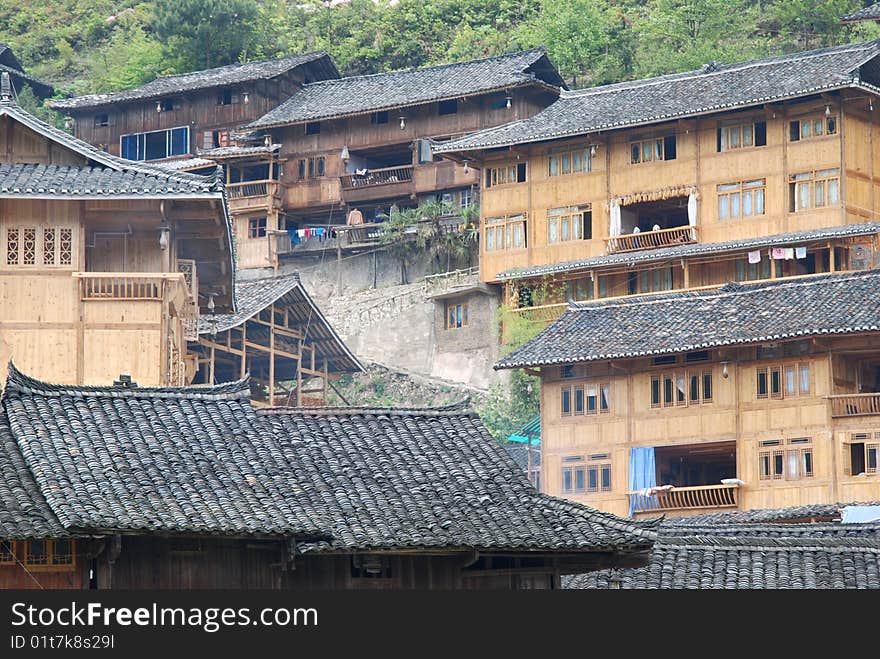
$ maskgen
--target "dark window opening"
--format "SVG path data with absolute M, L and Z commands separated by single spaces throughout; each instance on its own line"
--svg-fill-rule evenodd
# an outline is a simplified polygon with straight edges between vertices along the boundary
M 265 237 L 267 226 L 265 217 L 261 218 L 251 218 L 248 222 L 248 238 L 256 238 Z
M 676 159 L 676 135 L 671 135 L 664 138 L 664 147 L 663 160 L 672 160 Z
M 100 114 L 95 116 L 94 121 L 94 127 L 103 127 L 109 125 L 109 114 Z
M 755 132 L 755 146 L 766 146 L 767 142 L 766 131 L 766 121 L 755 122 L 754 128 Z
M 305 124 L 305 134 L 310 135 L 320 134 L 321 130 L 321 122 L 310 122 Z
M 371 124 L 377 125 L 378 124 L 389 124 L 389 115 L 388 111 L 380 111 L 378 112 L 371 113 L 370 120 Z
M 365 555 L 354 555 L 351 559 L 351 577 L 357 579 L 388 579 L 392 577 L 391 562 L 389 556 Z
M 526 182 L 526 171 L 527 173 L 526 163 L 517 163 L 517 182 Z
M 697 351 L 693 352 L 690 352 L 685 355 L 685 362 L 693 362 L 706 361 L 709 359 L 709 355 L 708 351 Z
M 161 112 L 166 112 L 174 110 L 180 107 L 179 102 L 176 102 L 175 99 L 170 98 L 166 99 L 161 99 L 158 103 Z
M 453 99 L 449 100 L 441 101 L 438 104 L 438 115 L 445 115 L 454 114 L 458 112 L 458 103 L 457 99 Z
M 658 484 L 663 485 L 669 484 L 678 487 L 689 487 L 719 484 L 722 478 L 736 478 L 736 442 L 719 442 L 719 443 L 661 447 L 655 447 L 656 475 Z
M 637 227 L 640 232 L 645 232 L 689 226 L 688 211 L 688 196 L 682 196 L 661 200 L 628 204 L 621 207 L 621 234 L 632 234 Z M 637 246 L 648 247 L 654 244 L 649 237 L 640 237 Z M 682 242 L 690 242 L 687 232 L 683 232 Z
M 661 365 L 676 364 L 676 355 L 668 355 L 666 356 L 655 357 L 651 360 L 653 365 Z
M 231 89 L 223 89 L 218 92 L 217 101 L 217 105 L 230 105 L 235 102 L 233 93 Z

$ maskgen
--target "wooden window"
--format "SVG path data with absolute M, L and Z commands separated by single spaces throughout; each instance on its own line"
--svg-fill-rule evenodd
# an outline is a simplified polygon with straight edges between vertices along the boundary
M 451 99 L 438 102 L 438 115 L 445 115 L 454 114 L 458 112 L 458 103 L 457 99 Z
M 16 565 L 15 541 L 11 540 L 0 539 L 0 565 Z
M 790 175 L 789 194 L 789 212 L 797 212 L 817 208 L 838 205 L 840 200 L 839 195 L 840 169 L 827 169 Z
M 298 160 L 297 178 L 300 180 L 317 178 L 325 176 L 325 158 L 322 156 Z
M 392 569 L 390 557 L 385 555 L 368 555 L 356 554 L 351 556 L 351 570 L 350 574 L 352 579 L 392 579 Z
M 248 238 L 260 238 L 266 236 L 266 217 L 260 218 L 250 218 L 248 221 Z
M 843 459 L 844 471 L 845 475 L 874 474 L 878 473 L 878 459 L 880 459 L 880 433 L 851 433 L 851 441 L 843 445 L 844 452 Z
M 662 365 L 675 364 L 677 361 L 677 355 L 666 355 L 664 356 L 656 357 L 652 358 L 652 365 Z
M 578 301 L 583 300 L 590 300 L 594 298 L 594 290 L 593 281 L 588 277 L 565 281 L 566 291 L 566 298 L 572 300 Z
M 486 187 L 525 182 L 527 178 L 527 170 L 526 163 L 515 164 L 489 168 L 486 171 Z
M 604 492 L 611 491 L 612 487 L 611 476 L 611 463 L 608 461 L 609 457 L 606 453 L 605 455 L 595 457 L 603 462 L 592 462 L 588 464 L 586 468 L 587 474 L 587 492 Z M 591 456 L 591 461 L 593 460 L 593 456 Z
M 26 227 L 22 229 L 22 265 L 32 265 L 36 264 L 37 245 L 37 229 L 34 227 Z
M 161 112 L 167 112 L 171 111 L 178 110 L 182 107 L 182 102 L 180 98 L 168 98 L 157 101 L 157 109 Z
M 789 123 L 789 138 L 792 142 L 837 134 L 837 128 L 838 122 L 836 114 L 828 116 L 819 116 L 794 120 Z
M 650 270 L 641 270 L 637 272 L 631 272 L 629 291 L 630 294 L 655 292 L 673 290 L 673 274 L 672 267 L 667 268 L 658 268 Z
M 591 415 L 606 414 L 610 412 L 611 400 L 611 393 L 610 383 L 604 382 L 596 382 L 564 387 L 561 390 L 561 416 L 580 415 Z
M 389 123 L 389 115 L 388 111 L 380 111 L 371 113 L 370 118 L 370 123 L 374 125 L 387 124 Z
M 446 320 L 446 329 L 452 329 L 466 327 L 468 324 L 468 302 L 446 302 L 446 312 L 445 316 Z
M 104 127 L 109 126 L 109 114 L 105 113 L 103 114 L 99 114 L 95 115 L 94 120 L 94 127 Z
M 636 141 L 630 143 L 631 163 L 636 164 L 656 161 L 673 160 L 676 158 L 676 139 L 675 135 Z
M 73 229 L 64 227 L 6 227 L 5 256 L 5 265 L 22 266 L 20 265 L 68 266 L 72 264 L 73 246 Z
M 753 281 L 771 278 L 771 259 L 766 258 L 762 258 L 761 262 L 756 264 L 748 263 L 748 259 L 740 259 L 735 262 L 735 281 Z
M 676 371 L 669 373 L 661 373 L 652 376 L 650 386 L 650 408 L 657 408 L 703 404 L 712 402 L 712 374 L 710 370 L 702 371 Z
M 810 367 L 808 363 L 801 363 L 765 366 L 756 369 L 756 396 L 760 399 L 770 398 L 779 399 L 809 395 L 811 390 Z
M 165 130 L 128 134 L 120 136 L 120 152 L 123 158 L 138 161 L 161 159 L 174 156 L 189 154 L 190 126 L 181 126 Z
M 577 466 L 575 467 L 567 466 L 562 468 L 562 489 L 564 493 L 583 493 L 586 487 L 585 478 L 585 470 L 583 466 Z
M 766 145 L 766 122 L 762 121 L 719 126 L 717 130 L 717 152 L 723 152 L 738 149 Z
M 760 442 L 758 455 L 759 463 L 759 480 L 799 480 L 813 477 L 814 472 L 813 451 L 811 444 L 811 438 L 795 438 L 787 440 L 787 446 L 783 447 L 781 440 L 768 440 Z
M 7 265 L 19 265 L 20 245 L 20 232 L 18 228 L 8 227 L 6 231 L 6 261 Z
M 305 124 L 305 135 L 313 135 L 320 134 L 321 130 L 321 122 L 310 122 Z
M 550 177 L 575 173 L 586 173 L 591 171 L 591 156 L 589 148 L 584 148 L 575 150 L 558 153 L 550 154 L 548 158 L 549 170 Z
M 527 229 L 527 222 L 526 213 L 516 215 L 493 218 L 487 218 L 485 222 L 484 241 L 486 251 L 495 251 L 507 249 L 522 249 L 526 247 Z
M 765 199 L 766 179 L 758 179 L 749 181 L 727 184 L 717 185 L 718 213 L 719 220 L 736 219 L 760 215 L 765 215 Z
M 473 207 L 474 200 L 473 197 L 473 192 L 472 188 L 465 188 L 460 191 L 459 196 L 459 205 L 461 209 Z
M 559 242 L 588 239 L 592 238 L 592 216 L 591 204 L 547 209 L 548 242 L 552 244 Z
M 220 106 L 235 104 L 239 103 L 240 99 L 239 94 L 234 93 L 232 89 L 223 89 L 218 92 L 217 99 L 217 105 Z
M 71 228 L 60 228 L 59 251 L 59 265 L 72 265 L 72 251 L 73 233 Z

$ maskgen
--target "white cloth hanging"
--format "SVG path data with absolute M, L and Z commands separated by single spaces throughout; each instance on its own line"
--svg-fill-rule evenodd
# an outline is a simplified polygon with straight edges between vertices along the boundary
M 688 220 L 690 227 L 696 227 L 697 223 L 697 200 L 695 191 L 689 193 L 687 206 L 688 216 Z M 696 240 L 696 232 L 693 228 L 691 231 L 691 240 Z
M 618 200 L 612 200 L 610 208 L 610 216 L 609 237 L 615 237 L 621 235 L 621 209 Z

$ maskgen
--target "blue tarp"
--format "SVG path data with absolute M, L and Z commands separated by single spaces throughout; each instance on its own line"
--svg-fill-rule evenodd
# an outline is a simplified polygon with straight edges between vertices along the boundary
M 629 490 L 632 492 L 656 486 L 656 475 L 654 447 L 631 448 L 629 482 Z M 647 510 L 656 505 L 656 499 L 649 497 L 630 495 L 629 513 L 631 517 L 636 510 Z
M 843 510 L 843 514 L 841 523 L 863 523 L 876 522 L 880 521 L 880 506 L 846 506 Z

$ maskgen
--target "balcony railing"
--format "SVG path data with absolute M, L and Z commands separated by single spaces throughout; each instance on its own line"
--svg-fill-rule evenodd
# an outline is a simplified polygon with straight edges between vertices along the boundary
M 638 233 L 621 235 L 604 239 L 607 253 L 612 253 L 653 249 L 697 242 L 698 236 L 698 227 L 692 226 L 683 226 L 667 229 L 663 229 L 655 231 L 645 231 Z
M 100 300 L 105 301 L 128 300 L 163 300 L 165 278 L 160 274 L 152 274 L 104 272 L 94 273 L 74 273 L 74 276 L 79 278 L 81 283 L 81 296 L 83 300 Z M 183 280 L 183 275 L 169 275 L 175 279 Z
M 831 413 L 832 417 L 841 417 L 875 415 L 880 415 L 880 393 L 866 393 L 862 394 L 850 394 L 827 396 L 831 404 Z
M 353 189 L 365 187 L 369 187 L 411 181 L 413 174 L 413 165 L 368 170 L 367 174 L 347 174 L 340 177 L 343 189 Z
M 681 487 L 676 487 L 672 489 L 659 492 L 652 496 L 645 496 L 637 492 L 628 493 L 634 512 L 656 512 L 695 509 L 701 509 L 734 508 L 738 506 L 738 494 L 739 484 L 720 484 L 716 485 Z
M 268 195 L 274 195 L 277 188 L 277 182 L 272 180 L 258 180 L 235 183 L 226 184 L 227 195 L 229 199 L 237 199 L 255 197 L 264 197 Z

